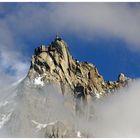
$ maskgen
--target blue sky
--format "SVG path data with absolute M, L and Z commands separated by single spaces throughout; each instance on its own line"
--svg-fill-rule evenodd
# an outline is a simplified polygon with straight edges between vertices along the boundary
M 0 72 L 3 77 L 8 77 L 17 79 L 27 74 L 30 65 L 31 55 L 33 54 L 34 48 L 41 44 L 47 44 L 51 42 L 54 38 L 57 33 L 59 33 L 69 46 L 71 52 L 74 57 L 80 61 L 87 61 L 92 63 L 96 65 L 99 71 L 103 76 L 106 80 L 116 80 L 119 73 L 122 72 L 130 77 L 136 78 L 140 77 L 140 28 L 139 29 L 140 21 L 140 7 L 139 3 L 70 3 L 0 3 L 0 59 L 1 57 L 0 65 L 1 69 Z

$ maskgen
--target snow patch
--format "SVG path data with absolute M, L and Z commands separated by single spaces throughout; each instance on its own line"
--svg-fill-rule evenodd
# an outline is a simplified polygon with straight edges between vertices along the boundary
M 82 136 L 81 137 L 81 132 L 79 131 L 77 131 L 77 137 L 81 138 Z
M 0 104 L 0 108 L 5 106 L 10 102 L 7 101 L 2 102 Z
M 42 81 L 42 77 L 40 76 L 34 79 L 34 84 L 37 85 L 44 86 L 44 82 Z
M 26 78 L 24 77 L 21 78 L 12 84 L 12 86 L 16 86 L 22 81 Z
M 98 98 L 100 98 L 100 94 L 96 94 L 96 98 L 100 99 Z
M 12 113 L 7 114 L 9 115 L 1 114 L 0 115 L 0 130 L 4 125 L 5 123 L 9 121 L 10 118 Z
M 36 126 L 37 131 L 41 130 L 42 128 L 46 128 L 48 126 L 54 125 L 58 122 L 57 121 L 48 123 L 49 124 L 43 124 L 39 123 L 34 120 L 32 120 L 32 124 L 33 122 Z

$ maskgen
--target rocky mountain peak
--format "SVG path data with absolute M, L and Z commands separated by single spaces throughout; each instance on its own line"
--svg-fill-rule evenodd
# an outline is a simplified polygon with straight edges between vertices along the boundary
M 56 36 L 56 38 L 48 45 L 41 45 L 34 50 L 34 54 L 32 55 L 31 64 L 27 77 L 17 84 L 12 86 L 8 90 L 7 94 L 2 97 L 0 112 L 2 115 L 0 116 L 1 122 L 0 127 L 4 133 L 7 128 L 8 132 L 8 136 L 15 137 L 48 137 L 53 138 L 72 137 L 94 137 L 95 132 L 90 132 L 91 127 L 92 123 L 96 118 L 96 112 L 94 106 L 97 98 L 100 98 L 108 95 L 118 89 L 127 85 L 129 80 L 123 73 L 119 73 L 117 81 L 105 81 L 103 77 L 99 72 L 95 65 L 87 62 L 80 62 L 72 57 L 69 50 L 68 46 L 64 40 L 60 37 Z
M 56 37 L 49 45 L 42 45 L 36 48 L 35 49 L 34 54 L 32 57 L 30 70 L 29 71 L 28 76 L 30 80 L 34 81 L 38 78 L 43 84 L 54 83 L 60 84 L 63 95 L 67 93 L 65 92 L 69 90 L 73 91 L 74 95 L 80 97 L 87 98 L 88 95 L 92 97 L 96 97 L 99 98 L 121 87 L 126 85 L 128 79 L 125 75 L 121 73 L 118 77 L 118 80 L 114 82 L 110 81 L 105 81 L 103 77 L 98 71 L 98 70 L 95 65 L 87 62 L 79 62 L 78 60 L 74 59 L 70 53 L 68 46 L 64 40 L 61 37 L 57 36 Z

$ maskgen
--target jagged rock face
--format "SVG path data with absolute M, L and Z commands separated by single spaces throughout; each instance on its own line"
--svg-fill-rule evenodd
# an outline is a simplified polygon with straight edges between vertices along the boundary
M 69 138 L 94 137 L 94 132 L 89 131 L 91 128 L 90 124 L 95 117 L 94 106 L 90 101 L 96 97 L 105 96 L 111 91 L 118 89 L 123 86 L 126 86 L 129 80 L 125 75 L 121 73 L 118 77 L 118 80 L 114 82 L 108 81 L 107 83 L 99 73 L 95 65 L 85 62 L 79 62 L 72 57 L 69 51 L 66 43 L 60 38 L 56 38 L 48 47 L 43 46 L 35 49 L 35 53 L 32 57 L 31 66 L 27 77 L 23 80 L 11 86 L 10 88 L 6 86 L 6 95 L 4 90 L 0 91 L 4 93 L 1 97 L 0 106 L 0 135 L 4 136 L 6 133 L 6 137 L 49 137 L 60 138 L 64 137 Z M 61 95 L 62 92 L 65 96 Z
M 68 49 L 67 45 L 63 40 L 55 39 L 56 40 L 50 44 L 45 51 L 41 51 L 32 56 L 31 67 L 28 76 L 30 79 L 34 80 L 36 77 L 41 76 L 43 81 L 46 83 L 54 82 L 56 83 L 60 83 L 62 86 L 63 93 L 65 93 L 66 86 L 67 87 L 74 91 L 78 85 L 80 85 L 85 89 L 84 94 L 93 94 L 97 93 L 101 94 L 104 93 L 105 89 L 105 83 L 103 78 L 99 73 L 95 65 L 85 62 L 79 62 L 72 57 Z
M 62 39 L 57 37 L 50 45 L 46 47 L 43 45 L 42 47 L 38 48 L 35 49 L 35 53 L 32 57 L 31 66 L 29 71 L 28 76 L 31 80 L 35 80 L 36 78 L 40 76 L 42 81 L 47 84 L 48 83 L 57 83 L 61 85 L 62 92 L 64 95 L 69 88 L 71 90 L 78 95 L 79 93 L 82 97 L 86 98 L 88 94 L 92 97 L 99 97 L 107 94 L 107 93 L 125 85 L 125 84 L 128 79 L 122 74 L 121 73 L 117 81 L 113 82 L 106 82 L 103 78 L 99 73 L 95 65 L 85 62 L 80 62 L 74 59 L 71 55 L 68 48 L 67 44 Z
M 114 91 L 126 86 L 127 86 L 130 81 L 132 81 L 132 79 L 127 77 L 122 73 L 121 72 L 118 76 L 118 80 L 113 82 L 114 81 L 108 81 L 107 83 L 107 87 L 109 90 L 109 92 L 114 92 Z
M 59 91 L 63 97 L 68 97 L 62 95 L 69 95 L 72 97 L 72 101 L 69 105 L 68 101 L 67 103 L 76 115 L 76 117 L 80 118 L 82 116 L 86 116 L 87 111 L 88 109 L 89 115 L 85 118 L 92 119 L 93 115 L 93 106 L 90 104 L 93 99 L 99 98 L 107 95 L 124 86 L 126 86 L 129 80 L 125 75 L 121 73 L 118 77 L 118 80 L 113 82 L 114 81 L 105 81 L 102 76 L 98 71 L 95 65 L 92 64 L 87 62 L 80 62 L 73 58 L 70 52 L 66 43 L 62 39 L 57 37 L 52 43 L 48 46 L 47 47 L 43 45 L 40 47 L 35 49 L 35 52 L 33 56 L 32 55 L 31 66 L 27 76 L 30 80 L 30 81 L 40 85 L 42 86 L 45 85 L 49 85 L 49 84 L 58 86 L 60 91 Z M 34 121 L 33 123 L 38 127 L 43 134 L 44 135 L 45 133 L 45 137 L 89 137 L 85 134 L 76 130 L 76 132 L 73 128 L 69 128 L 69 127 L 71 123 L 67 123 L 58 120 L 57 122 L 48 124 L 42 124 Z M 74 96 L 74 101 L 73 99 Z

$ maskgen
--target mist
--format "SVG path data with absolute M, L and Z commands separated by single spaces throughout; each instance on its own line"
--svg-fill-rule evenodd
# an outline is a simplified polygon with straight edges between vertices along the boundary
M 54 131 L 51 129 L 54 129 L 53 125 L 63 121 L 64 127 L 63 129 L 65 129 L 65 125 L 69 126 L 70 131 L 74 131 L 75 134 L 76 132 L 77 127 L 75 113 L 73 108 L 74 102 L 72 95 L 72 94 L 64 96 L 62 95 L 61 90 L 59 85 L 55 84 L 50 84 L 46 86 L 40 87 L 40 86 L 30 82 L 27 77 L 25 79 L 19 82 L 17 82 L 11 85 L 4 88 L 0 92 L 0 97 L 1 95 L 0 102 L 0 137 L 49 137 L 50 133 L 53 133 L 48 131 Z
M 101 99 L 94 103 L 95 114 L 93 124 L 92 130 L 95 134 L 95 137 L 132 137 L 140 137 L 140 112 L 139 108 L 140 104 L 140 80 L 136 80 L 133 82 L 127 87 L 115 93 L 111 96 Z
M 84 108 L 85 114 L 77 115 L 74 110 L 75 104 L 73 96 L 68 90 L 65 96 L 62 95 L 60 86 L 57 84 L 50 84 L 46 86 L 41 87 L 29 82 L 27 78 L 25 79 L 5 87 L 0 92 L 0 137 L 49 137 L 50 133 L 54 129 L 53 125 L 56 124 L 60 126 L 59 133 L 60 138 L 65 133 L 65 137 L 140 137 L 140 132 L 139 134 L 140 126 L 140 112 L 138 108 L 140 105 L 140 95 L 139 93 L 140 81 L 139 79 L 132 82 L 129 86 L 118 91 L 106 97 L 94 100 L 91 102 Z

